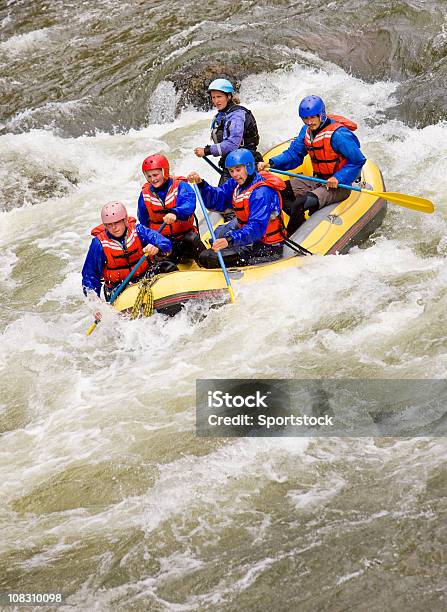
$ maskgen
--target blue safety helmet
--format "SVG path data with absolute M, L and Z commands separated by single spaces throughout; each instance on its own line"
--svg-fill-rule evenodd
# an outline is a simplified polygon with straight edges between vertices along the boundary
M 225 160 L 225 167 L 229 168 L 240 165 L 244 165 L 246 169 L 248 175 L 254 174 L 255 170 L 255 160 L 253 155 L 251 151 L 243 148 L 240 148 L 233 151 L 228 154 Z
M 325 106 L 323 100 L 319 96 L 311 95 L 302 99 L 299 105 L 299 116 L 303 119 L 307 117 L 319 115 L 323 123 L 327 117 L 326 115 Z
M 232 83 L 228 80 L 223 78 L 219 78 L 214 80 L 209 84 L 208 91 L 213 91 L 211 90 L 220 91 L 226 93 L 233 93 L 234 89 Z

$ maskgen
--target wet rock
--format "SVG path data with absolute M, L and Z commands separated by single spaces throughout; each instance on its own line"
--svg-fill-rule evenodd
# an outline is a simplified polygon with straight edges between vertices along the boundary
M 171 77 L 178 90 L 184 92 L 183 97 L 179 99 L 180 108 L 191 104 L 202 110 L 208 110 L 212 107 L 207 89 L 210 82 L 216 78 L 225 78 L 231 81 L 237 91 L 243 78 L 251 74 L 257 73 L 267 68 L 267 62 L 258 63 L 254 63 L 249 66 L 243 67 L 238 61 L 224 60 L 225 61 L 215 59 L 211 61 L 207 59 L 201 59 L 197 61 L 192 61 L 179 68 Z
M 443 64 L 447 49 L 447 39 L 439 15 L 441 5 L 438 1 L 427 6 L 412 2 L 375 2 L 372 6 L 369 1 L 349 2 L 337 3 L 337 14 L 328 15 L 327 11 L 333 3 L 312 2 L 285 7 L 278 6 L 272 14 L 272 27 L 255 29 L 249 28 L 244 33 L 245 43 L 250 45 L 251 53 L 243 53 L 244 41 L 237 35 L 233 38 L 231 53 L 218 36 L 214 42 L 215 46 L 205 57 L 192 57 L 170 73 L 169 77 L 183 95 L 179 96 L 178 108 L 190 104 L 203 109 L 210 109 L 206 88 L 210 80 L 219 76 L 228 78 L 237 85 L 248 75 L 284 66 L 292 62 L 313 62 L 303 58 L 301 52 L 312 52 L 323 60 L 333 62 L 349 72 L 367 81 L 392 79 L 404 81 L 395 94 L 400 102 L 395 112 L 402 119 L 412 124 L 425 125 L 446 116 L 447 102 L 443 87 L 445 80 Z M 425 102 L 420 106 L 413 96 L 414 90 Z M 303 18 L 305 12 L 306 28 L 299 27 Z M 289 49 L 289 58 L 284 50 Z M 434 104 L 430 99 L 431 94 L 434 98 Z M 437 63 L 440 67 L 431 69 Z
M 396 92 L 396 96 L 399 100 L 399 104 L 388 110 L 385 115 L 389 118 L 397 118 L 412 126 L 423 127 L 433 124 L 443 120 L 447 120 L 447 91 L 445 85 L 447 81 L 447 57 L 436 64 L 431 71 L 414 78 L 408 80 L 399 86 Z
M 229 3 L 216 0 L 205 10 L 195 2 L 174 0 L 160 11 L 158 6 L 143 7 L 138 4 L 98 7 L 87 19 L 76 3 L 58 3 L 57 9 L 49 7 L 45 21 L 26 3 L 16 3 L 0 14 L 5 24 L 4 37 L 0 45 L 1 85 L 5 93 L 0 104 L 0 133 L 18 133 L 44 127 L 65 136 L 139 129 L 151 121 L 168 121 L 185 106 L 191 104 L 200 109 L 210 108 L 206 85 L 217 76 L 226 76 L 237 85 L 248 75 L 277 69 L 299 62 L 311 65 L 319 59 L 330 61 L 364 80 L 390 79 L 403 81 L 397 93 L 401 107 L 398 114 L 422 125 L 436 116 L 444 116 L 446 107 L 439 82 L 444 78 L 443 67 L 432 76 L 433 67 L 444 60 L 447 50 L 447 36 L 443 29 L 446 13 L 445 1 L 437 0 L 428 3 L 415 0 L 305 0 L 279 0 L 272 6 L 264 6 L 252 0 L 242 3 Z M 417 109 L 411 98 L 410 89 L 423 90 L 424 86 L 434 90 L 436 111 Z M 175 89 L 163 109 L 161 82 L 174 83 Z M 33 56 L 33 81 L 29 80 L 29 55 Z

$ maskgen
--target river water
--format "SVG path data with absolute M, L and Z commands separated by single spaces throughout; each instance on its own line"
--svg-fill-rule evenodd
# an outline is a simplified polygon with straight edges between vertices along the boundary
M 198 438 L 195 434 L 195 380 L 201 378 L 370 378 L 445 379 L 447 366 L 446 334 L 447 124 L 439 121 L 416 129 L 385 113 L 396 105 L 399 80 L 365 81 L 306 49 L 272 46 L 272 65 L 241 77 L 241 100 L 256 113 L 263 151 L 298 132 L 297 101 L 307 93 L 320 93 L 329 109 L 357 120 L 363 152 L 380 166 L 388 189 L 432 198 L 437 213 L 428 216 L 391 204 L 382 227 L 365 244 L 346 255 L 315 258 L 305 267 L 238 290 L 236 305 L 213 310 L 204 319 L 188 308 L 172 320 L 159 315 L 130 323 L 110 311 L 92 336 L 85 338 L 95 305 L 84 301 L 80 288 L 80 271 L 102 203 L 112 199 L 123 200 L 134 214 L 141 182 L 140 163 L 152 151 L 166 152 L 177 175 L 195 169 L 215 183 L 214 171 L 192 154 L 193 147 L 207 143 L 211 112 L 187 104 L 177 107 L 182 94 L 164 74 L 162 57 L 156 71 L 156 50 L 177 49 L 176 63 L 204 49 L 215 28 L 220 27 L 218 40 L 239 20 L 236 50 L 243 55 L 243 35 L 252 36 L 266 4 L 214 2 L 206 10 L 194 3 L 153 4 L 105 2 L 3 3 L 0 50 L 6 101 L 2 111 L 0 208 L 1 378 L 0 419 L 0 591 L 62 592 L 73 610 L 445 610 L 446 443 L 444 438 L 283 438 L 240 439 Z M 135 87 L 139 72 L 155 84 L 150 93 Z M 327 3 L 307 2 L 300 7 L 308 16 Z M 113 103 L 128 88 L 121 105 Z M 230 62 L 231 50 L 220 48 Z M 97 45 L 97 57 L 88 54 Z

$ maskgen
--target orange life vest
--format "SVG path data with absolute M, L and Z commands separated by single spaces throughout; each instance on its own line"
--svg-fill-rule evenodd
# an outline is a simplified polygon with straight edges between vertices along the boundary
M 151 190 L 149 183 L 144 184 L 142 191 L 143 198 L 149 215 L 149 227 L 158 232 L 163 222 L 163 217 L 168 214 L 170 209 L 175 208 L 177 200 L 179 184 L 182 181 L 187 182 L 186 177 L 171 177 L 173 182 L 166 195 L 165 201 L 163 203 L 156 193 Z M 178 219 L 173 223 L 165 226 L 161 233 L 171 239 L 180 239 L 188 232 L 192 230 L 197 231 L 194 222 L 194 215 L 192 214 L 188 219 L 183 221 Z
M 334 151 L 331 145 L 331 138 L 334 132 L 341 127 L 345 127 L 352 131 L 357 130 L 357 124 L 339 115 L 329 115 L 327 116 L 335 121 L 326 126 L 313 137 L 311 129 L 307 128 L 304 139 L 304 143 L 312 162 L 313 172 L 321 178 L 326 179 L 332 176 L 346 164 L 347 160 L 340 154 Z
M 285 182 L 279 177 L 269 172 L 261 171 L 262 180 L 254 183 L 241 193 L 239 193 L 239 188 L 236 188 L 233 194 L 232 204 L 239 224 L 242 228 L 248 222 L 250 211 L 249 199 L 254 190 L 261 186 L 267 186 L 273 188 L 279 196 L 280 206 L 280 213 L 269 220 L 265 234 L 260 240 L 263 244 L 275 244 L 283 241 L 285 236 L 283 231 L 284 227 L 282 216 L 282 200 L 280 191 L 286 188 Z
M 143 255 L 143 248 L 135 228 L 136 224 L 135 218 L 129 216 L 128 221 L 128 226 L 125 241 L 125 249 L 119 241 L 110 237 L 106 232 L 104 225 L 99 225 L 92 230 L 91 234 L 100 240 L 106 259 L 106 263 L 102 272 L 105 284 L 109 288 L 115 286 L 124 280 L 132 268 Z M 144 274 L 148 268 L 148 262 L 144 259 L 133 278 L 136 279 Z

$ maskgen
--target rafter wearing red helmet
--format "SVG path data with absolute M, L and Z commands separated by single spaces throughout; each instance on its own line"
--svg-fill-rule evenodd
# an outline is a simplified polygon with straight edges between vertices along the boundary
M 195 224 L 194 213 L 196 205 L 196 198 L 193 190 L 184 177 L 170 176 L 170 168 L 168 159 L 163 154 L 154 154 L 145 158 L 142 164 L 142 171 L 147 181 L 143 186 L 139 197 L 137 217 L 140 223 L 158 232 L 163 223 L 167 224 L 161 232 L 171 240 L 173 246 L 170 258 L 174 263 L 194 258 L 197 262 L 200 252 L 206 248 L 201 241 Z

